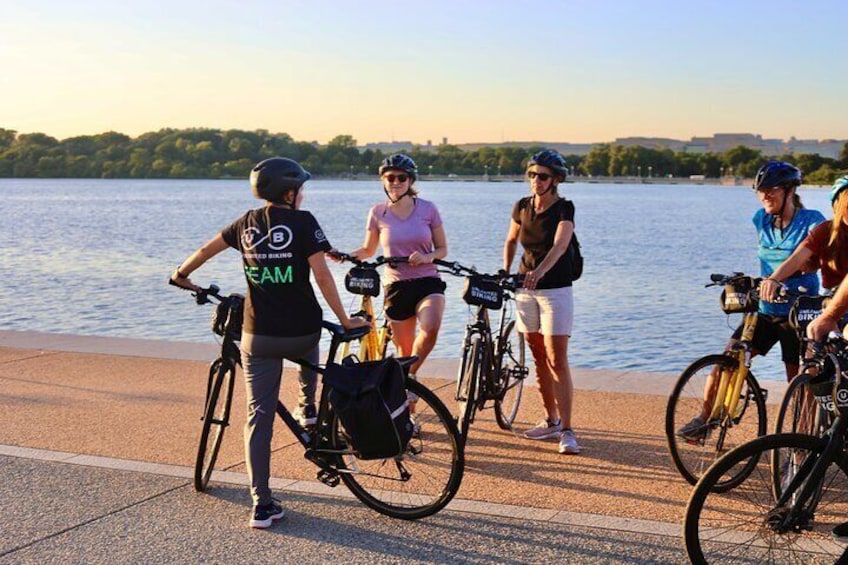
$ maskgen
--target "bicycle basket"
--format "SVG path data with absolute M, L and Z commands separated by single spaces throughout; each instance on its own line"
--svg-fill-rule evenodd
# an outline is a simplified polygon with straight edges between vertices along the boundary
M 227 333 L 233 340 L 240 341 L 243 322 L 244 298 L 241 294 L 232 294 L 217 305 L 212 318 L 212 329 L 214 333 L 222 337 Z
M 503 298 L 503 290 L 496 280 L 482 276 L 477 275 L 473 275 L 466 278 L 463 296 L 463 300 L 468 304 L 474 306 L 481 306 L 488 309 L 492 309 L 496 310 L 502 308 Z
M 821 314 L 828 301 L 828 297 L 822 296 L 811 296 L 803 295 L 798 297 L 792 305 L 789 312 L 789 322 L 791 327 L 803 334 L 807 326 Z
M 354 294 L 371 296 L 375 297 L 380 295 L 380 279 L 379 274 L 376 269 L 359 267 L 352 267 L 345 276 L 345 286 L 348 291 Z
M 725 285 L 720 298 L 721 308 L 726 314 L 756 312 L 758 309 L 758 301 L 756 295 L 757 281 L 750 277 L 740 277 Z

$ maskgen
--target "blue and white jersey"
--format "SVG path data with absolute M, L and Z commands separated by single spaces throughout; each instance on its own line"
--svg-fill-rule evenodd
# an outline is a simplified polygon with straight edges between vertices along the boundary
M 784 262 L 807 236 L 814 227 L 825 220 L 824 216 L 818 211 L 804 208 L 799 208 L 796 213 L 790 225 L 784 229 L 776 228 L 774 224 L 774 215 L 766 213 L 764 209 L 759 209 L 754 215 L 752 220 L 757 230 L 759 239 L 758 252 L 761 268 L 761 276 L 768 277 Z M 808 294 L 817 294 L 819 290 L 819 281 L 817 273 L 809 273 L 789 278 L 783 282 L 789 288 L 796 291 L 803 286 Z M 778 316 L 788 316 L 790 304 L 774 304 L 761 300 L 759 309 L 760 313 Z

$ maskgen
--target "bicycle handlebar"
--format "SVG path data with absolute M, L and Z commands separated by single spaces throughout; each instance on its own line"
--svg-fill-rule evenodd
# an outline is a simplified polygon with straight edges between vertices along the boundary
M 220 294 L 220 289 L 217 285 L 212 284 L 207 288 L 200 287 L 197 291 L 182 286 L 176 283 L 173 278 L 169 278 L 169 284 L 186 291 L 190 291 L 196 302 L 199 305 L 210 303 L 209 297 L 212 296 L 221 303 L 225 298 Z
M 350 262 L 360 267 L 377 269 L 376 268 L 386 264 L 393 268 L 397 264 L 404 263 L 408 263 L 408 257 L 400 256 L 391 256 L 389 257 L 379 256 L 373 261 L 367 261 L 359 259 L 353 255 L 337 251 L 330 251 L 327 254 L 343 262 Z
M 458 262 L 450 262 L 434 258 L 433 262 L 435 265 L 445 268 L 438 271 L 456 276 L 477 276 L 494 281 L 506 289 L 511 290 L 515 290 L 522 287 L 524 278 L 524 274 L 511 274 L 501 270 L 494 274 L 480 273 L 474 266 L 470 267 L 463 265 Z

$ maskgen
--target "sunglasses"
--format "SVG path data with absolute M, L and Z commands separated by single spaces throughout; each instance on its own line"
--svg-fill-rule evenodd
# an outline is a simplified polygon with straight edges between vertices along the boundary
M 382 177 L 390 183 L 394 183 L 396 180 L 401 183 L 408 181 L 409 176 L 405 174 L 397 174 L 399 175 L 391 174 L 387 174 Z
M 776 194 L 776 192 L 783 189 L 785 187 L 779 186 L 775 186 L 773 187 L 766 187 L 754 188 L 753 190 L 758 193 L 766 195 Z
M 545 173 L 540 173 L 533 171 L 527 171 L 527 177 L 532 180 L 538 178 L 543 182 L 548 180 L 552 178 L 552 175 Z

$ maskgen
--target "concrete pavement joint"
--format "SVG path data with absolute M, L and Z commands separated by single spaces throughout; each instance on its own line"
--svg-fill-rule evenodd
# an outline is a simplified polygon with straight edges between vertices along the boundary
M 453 512 L 520 519 L 536 522 L 549 522 L 571 526 L 681 538 L 681 529 L 679 524 L 640 519 L 493 503 L 466 499 L 454 499 L 446 508 Z M 37 460 L 88 466 L 106 469 L 152 474 L 187 479 L 192 479 L 195 470 L 189 467 L 29 448 L 0 444 L 0 455 Z M 272 477 L 271 486 L 278 490 L 299 494 L 312 495 L 341 499 L 354 499 L 353 494 L 346 490 L 334 489 L 318 482 Z M 185 483 L 95 518 L 80 523 L 35 541 L 0 554 L 2 556 L 23 549 L 46 539 L 54 537 L 127 509 L 191 484 Z M 214 471 L 211 480 L 227 484 L 246 485 L 248 481 L 246 474 L 227 471 Z

